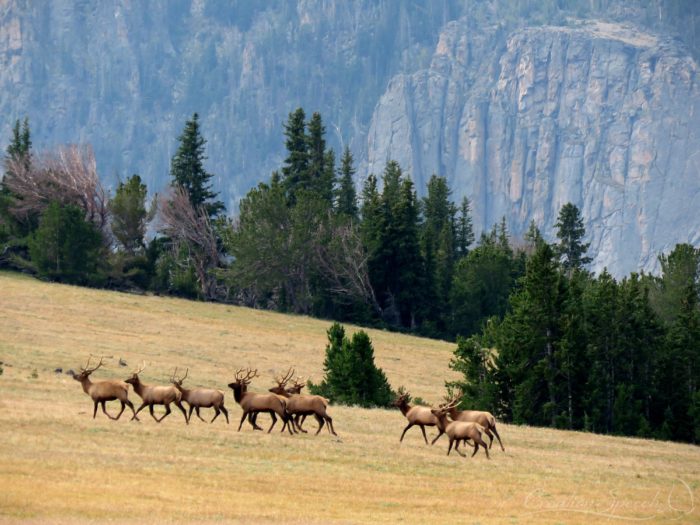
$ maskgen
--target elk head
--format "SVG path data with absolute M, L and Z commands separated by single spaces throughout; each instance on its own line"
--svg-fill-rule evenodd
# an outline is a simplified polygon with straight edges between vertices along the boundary
M 177 374 L 178 368 L 176 367 L 172 375 L 171 374 L 170 382 L 174 385 L 179 389 L 186 378 L 188 374 L 188 367 L 186 370 L 186 374 L 182 377 L 178 377 Z
M 397 396 L 391 405 L 395 407 L 400 407 L 408 403 L 411 398 L 410 393 L 407 392 L 403 386 L 400 386 L 397 392 Z
M 294 380 L 294 384 L 289 388 L 286 390 L 291 394 L 300 394 L 302 389 L 306 386 L 306 378 L 300 376 L 296 376 L 298 377 Z
M 294 373 L 294 370 L 291 366 L 283 376 L 282 374 L 274 376 L 274 380 L 277 384 L 277 386 L 269 389 L 269 391 L 275 394 L 280 395 L 286 396 L 288 393 L 285 388 L 290 379 Z
M 134 386 L 140 383 L 139 374 L 144 370 L 146 365 L 144 360 L 140 367 L 135 370 L 132 374 L 132 376 L 125 380 L 125 382 L 134 385 Z
M 104 356 L 100 356 L 100 362 L 94 367 L 90 369 L 90 362 L 92 355 L 90 355 L 86 364 L 84 367 L 80 367 L 80 374 L 73 374 L 73 379 L 77 380 L 77 381 L 81 382 L 88 378 L 91 374 L 102 366 L 103 362 Z

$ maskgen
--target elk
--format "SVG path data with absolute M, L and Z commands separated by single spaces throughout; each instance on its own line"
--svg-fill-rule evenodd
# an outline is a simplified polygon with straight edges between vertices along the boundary
M 277 421 L 276 415 L 279 415 L 283 422 L 288 425 L 287 429 L 292 435 L 292 426 L 289 422 L 289 418 L 286 408 L 286 402 L 278 396 L 274 394 L 261 394 L 249 392 L 247 390 L 249 384 L 257 375 L 257 370 L 248 369 L 239 369 L 235 375 L 235 381 L 227 385 L 233 390 L 234 398 L 244 411 L 240 421 L 238 431 L 240 431 L 244 421 L 249 414 L 268 413 L 272 416 L 272 423 L 268 431 L 269 434 Z
M 126 379 L 126 383 L 133 385 L 135 391 L 142 399 L 142 405 L 137 409 L 133 418 L 144 408 L 148 406 L 151 415 L 158 424 L 171 413 L 170 404 L 173 403 L 180 409 L 184 416 L 187 424 L 189 423 L 187 413 L 181 403 L 182 395 L 178 389 L 173 386 L 150 386 L 145 384 L 140 381 L 139 375 L 145 368 L 145 362 L 137 370 L 132 373 L 132 376 Z M 154 413 L 153 405 L 164 405 L 166 412 L 159 420 Z
M 480 444 L 484 448 L 487 458 L 490 459 L 488 448 L 482 437 L 482 433 L 486 430 L 479 424 L 474 422 L 452 421 L 447 421 L 447 415 L 451 409 L 455 407 L 458 402 L 458 398 L 454 398 L 448 403 L 440 406 L 436 409 L 431 409 L 431 413 L 435 416 L 438 422 L 438 428 L 443 432 L 447 434 L 449 438 L 449 445 L 447 455 L 450 454 L 453 444 L 455 444 L 455 451 L 463 457 L 467 457 L 459 449 L 459 444 L 461 440 L 466 446 L 468 440 L 474 441 L 474 451 L 471 456 L 473 457 L 477 452 Z
M 80 367 L 80 374 L 73 374 L 73 378 L 81 383 L 84 392 L 92 398 L 94 405 L 93 420 L 96 416 L 98 404 L 101 404 L 103 413 L 112 420 L 118 420 L 122 414 L 126 406 L 129 406 L 134 414 L 134 418 L 138 419 L 132 403 L 128 398 L 128 386 L 125 382 L 118 380 L 107 380 L 92 382 L 89 376 L 102 366 L 104 357 L 100 357 L 100 362 L 93 368 L 89 368 L 91 356 L 84 367 Z M 121 403 L 121 409 L 119 413 L 116 417 L 112 417 L 106 410 L 105 403 L 114 400 L 119 400 Z
M 300 418 L 309 415 L 313 415 L 316 419 L 319 425 L 316 435 L 320 432 L 325 422 L 330 433 L 336 436 L 338 436 L 334 429 L 332 418 L 327 413 L 328 400 L 319 395 L 305 395 L 299 394 L 305 383 L 303 379 L 298 376 L 293 387 L 289 389 L 284 388 L 293 374 L 293 370 L 290 368 L 285 376 L 280 376 L 274 377 L 279 386 L 268 389 L 269 391 L 286 398 L 287 411 L 291 416 L 295 416 L 293 423 L 299 431 L 306 433 L 301 427 Z
M 216 389 L 202 388 L 186 389 L 181 386 L 188 374 L 188 367 L 185 374 L 182 378 L 177 376 L 178 367 L 175 369 L 171 378 L 171 383 L 178 389 L 182 396 L 182 401 L 188 402 L 189 408 L 188 419 L 191 420 L 193 409 L 198 417 L 201 421 L 207 422 L 200 416 L 200 408 L 214 408 L 215 414 L 210 422 L 211 424 L 222 413 L 224 414 L 227 424 L 229 423 L 228 411 L 224 406 L 224 393 Z
M 407 430 L 416 425 L 420 426 L 426 445 L 428 442 L 425 430 L 425 426 L 437 426 L 439 433 L 437 437 L 432 441 L 432 445 L 445 431 L 439 426 L 437 418 L 428 407 L 416 406 L 409 405 L 408 401 L 410 394 L 400 387 L 398 392 L 398 396 L 394 401 L 393 406 L 398 407 L 402 413 L 408 420 L 408 424 L 401 435 L 400 441 L 401 443 Z
M 490 412 L 473 410 L 457 410 L 456 406 L 452 406 L 448 413 L 449 417 L 454 421 L 472 422 L 477 423 L 483 427 L 485 433 L 490 437 L 489 448 L 491 448 L 494 440 L 494 433 L 497 438 L 503 452 L 505 452 L 505 450 L 500 437 L 496 428 L 496 419 Z M 456 399 L 459 399 L 464 395 L 460 392 Z M 449 405 L 450 400 L 447 396 L 446 400 Z

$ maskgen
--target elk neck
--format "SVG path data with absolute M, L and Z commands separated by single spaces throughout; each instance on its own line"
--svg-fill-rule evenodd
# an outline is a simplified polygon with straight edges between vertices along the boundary
M 90 379 L 89 376 L 86 376 L 80 380 L 81 385 L 83 389 L 86 394 L 87 394 L 91 393 L 89 392 L 90 388 L 93 384 Z
M 407 414 L 412 407 L 408 404 L 408 402 L 404 400 L 398 406 L 400 410 L 404 416 L 407 416 Z

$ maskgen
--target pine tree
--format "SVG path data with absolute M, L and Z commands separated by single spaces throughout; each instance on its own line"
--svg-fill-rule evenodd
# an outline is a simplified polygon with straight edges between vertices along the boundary
M 294 112 L 289 114 L 288 121 L 284 126 L 285 144 L 288 154 L 282 169 L 283 181 L 289 202 L 292 206 L 296 200 L 296 193 L 302 190 L 308 190 L 310 185 L 309 174 L 310 158 L 308 149 L 309 141 L 306 134 L 305 112 L 301 107 Z
M 194 113 L 192 118 L 186 122 L 183 132 L 178 138 L 179 144 L 177 151 L 172 159 L 170 172 L 173 184 L 183 187 L 189 194 L 190 201 L 196 209 L 203 206 L 210 217 L 215 217 L 225 210 L 223 203 L 215 200 L 217 193 L 212 192 L 210 181 L 213 175 L 205 171 L 203 162 L 207 159 L 203 151 L 206 141 L 201 134 L 198 114 Z
M 471 209 L 469 200 L 465 195 L 459 208 L 459 214 L 456 220 L 455 247 L 455 254 L 457 258 L 464 258 L 469 252 L 470 246 L 474 243 L 475 237 L 473 229 L 473 223 L 471 215 Z
M 147 186 L 143 184 L 139 175 L 134 174 L 125 182 L 120 182 L 115 195 L 109 202 L 109 208 L 112 218 L 111 228 L 114 236 L 124 250 L 129 254 L 133 255 L 144 248 L 144 239 L 147 225 L 152 216 L 146 208 Z
M 83 210 L 73 205 L 63 206 L 53 201 L 42 215 L 38 228 L 29 240 L 29 250 L 32 262 L 36 267 L 40 275 L 51 279 L 69 283 L 84 284 L 94 281 L 97 268 L 102 239 L 100 234 L 91 223 L 85 220 Z
M 20 121 L 16 120 L 13 128 L 11 141 L 7 149 L 7 157 L 18 160 L 24 158 L 26 162 L 30 162 L 32 141 L 28 118 L 25 118 L 20 128 Z
M 557 237 L 559 241 L 555 248 L 555 252 L 563 268 L 569 276 L 574 269 L 581 269 L 593 259 L 585 255 L 591 243 L 583 243 L 582 240 L 585 236 L 585 229 L 579 209 L 573 203 L 567 203 L 561 208 L 558 219 L 555 225 L 557 229 Z
M 358 214 L 357 196 L 353 179 L 356 171 L 353 164 L 354 160 L 349 148 L 346 146 L 341 159 L 341 166 L 339 172 L 340 177 L 336 200 L 336 210 L 339 215 L 345 216 L 353 220 L 357 220 Z

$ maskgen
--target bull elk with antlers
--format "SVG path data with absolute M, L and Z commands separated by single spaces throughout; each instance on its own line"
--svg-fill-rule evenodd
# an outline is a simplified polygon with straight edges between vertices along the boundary
M 224 406 L 224 394 L 221 390 L 206 388 L 198 388 L 188 389 L 181 387 L 188 374 L 188 367 L 184 376 L 180 378 L 176 375 L 178 370 L 176 367 L 171 378 L 171 383 L 178 389 L 182 396 L 182 401 L 188 402 L 189 408 L 188 419 L 191 420 L 193 409 L 198 417 L 201 421 L 207 422 L 200 416 L 200 408 L 214 408 L 215 414 L 210 422 L 211 424 L 222 413 L 224 414 L 227 424 L 229 423 L 228 411 Z
M 171 413 L 170 404 L 173 403 L 180 409 L 184 416 L 187 424 L 189 423 L 187 413 L 181 403 L 182 395 L 178 389 L 173 386 L 152 386 L 144 384 L 140 380 L 139 375 L 145 368 L 145 362 L 125 381 L 133 386 L 135 391 L 142 399 L 142 404 L 136 411 L 134 417 L 144 408 L 148 405 L 150 413 L 156 422 L 160 422 Z M 164 405 L 166 412 L 159 420 L 154 413 L 153 405 Z
M 484 448 L 487 458 L 490 459 L 487 445 L 483 440 L 482 435 L 484 428 L 479 424 L 474 422 L 454 421 L 448 421 L 447 414 L 458 404 L 458 398 L 454 398 L 448 403 L 440 406 L 436 409 L 431 409 L 431 413 L 435 416 L 438 422 L 438 428 L 443 432 L 447 434 L 449 438 L 449 445 L 447 455 L 450 454 L 453 444 L 455 445 L 455 451 L 462 456 L 467 457 L 459 449 L 459 445 L 460 441 L 466 445 L 469 440 L 474 441 L 474 450 L 472 457 L 476 454 L 480 445 Z
M 276 376 L 275 379 L 278 385 L 269 389 L 270 392 L 286 398 L 287 412 L 294 417 L 293 423 L 299 431 L 306 433 L 301 427 L 300 418 L 309 415 L 313 415 L 316 419 L 319 425 L 316 435 L 320 432 L 325 422 L 330 433 L 337 436 L 333 426 L 333 420 L 327 412 L 328 400 L 319 395 L 303 395 L 299 393 L 305 384 L 303 378 L 297 377 L 293 386 L 289 389 L 285 388 L 294 371 L 291 367 L 284 376 Z
M 124 381 L 114 380 L 90 381 L 90 375 L 102 366 L 104 357 L 100 357 L 100 361 L 95 367 L 89 368 L 91 357 L 89 357 L 85 367 L 80 367 L 80 374 L 73 374 L 73 378 L 81 383 L 84 392 L 90 396 L 94 403 L 94 407 L 93 418 L 95 418 L 98 406 L 100 403 L 103 413 L 112 420 L 118 420 L 125 409 L 125 406 L 129 406 L 134 414 L 133 418 L 137 419 L 133 404 L 128 398 L 128 385 Z M 106 410 L 106 401 L 119 400 L 121 403 L 121 409 L 119 413 L 116 417 L 111 416 Z
M 477 423 L 483 427 L 485 433 L 490 437 L 489 448 L 491 448 L 494 440 L 494 433 L 498 441 L 503 452 L 505 452 L 500 436 L 496 428 L 496 419 L 490 412 L 473 410 L 457 410 L 456 405 L 451 407 L 448 413 L 449 417 L 454 421 L 472 422 Z M 460 399 L 464 395 L 460 391 L 455 399 Z M 445 399 L 449 405 L 451 400 L 448 395 Z
M 421 406 L 411 406 L 408 401 L 411 395 L 401 386 L 398 391 L 398 396 L 394 401 L 393 406 L 398 407 L 409 422 L 405 428 L 400 438 L 401 443 L 407 430 L 416 425 L 420 427 L 426 444 L 428 444 L 425 428 L 426 426 L 430 427 L 434 426 L 438 428 L 439 433 L 431 444 L 433 444 L 445 431 L 439 426 L 437 417 L 432 413 L 430 408 Z
M 269 434 L 277 421 L 277 416 L 280 416 L 291 435 L 292 433 L 292 427 L 289 416 L 286 409 L 286 404 L 285 400 L 274 394 L 261 394 L 248 392 L 247 389 L 253 378 L 257 377 L 257 370 L 245 369 L 239 369 L 235 375 L 235 381 L 227 385 L 233 390 L 234 398 L 244 411 L 240 421 L 238 431 L 240 431 L 244 421 L 249 414 L 268 413 L 272 416 L 272 423 L 268 431 Z

